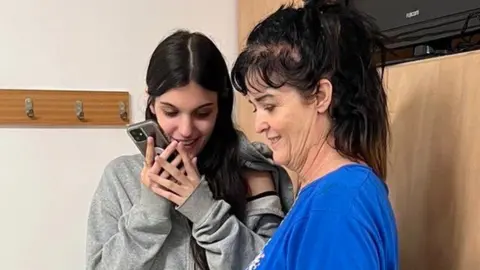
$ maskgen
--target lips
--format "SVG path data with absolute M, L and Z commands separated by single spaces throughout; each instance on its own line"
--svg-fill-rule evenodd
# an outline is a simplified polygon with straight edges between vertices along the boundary
M 271 146 L 273 147 L 281 138 L 280 136 L 276 136 L 276 137 L 267 138 L 269 141 Z
M 179 142 L 180 142 L 187 148 L 189 148 L 195 145 L 195 144 L 198 140 L 198 138 L 194 139 L 188 140 L 175 140 Z

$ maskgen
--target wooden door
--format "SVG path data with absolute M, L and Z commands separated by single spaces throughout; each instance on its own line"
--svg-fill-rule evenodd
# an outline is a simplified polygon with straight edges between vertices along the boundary
M 389 157 L 388 182 L 391 197 L 398 223 L 400 246 L 401 269 L 410 270 L 434 269 L 439 270 L 475 270 L 480 268 L 480 197 L 477 193 L 480 189 L 480 51 L 391 66 L 387 71 L 387 85 L 390 110 L 392 139 Z

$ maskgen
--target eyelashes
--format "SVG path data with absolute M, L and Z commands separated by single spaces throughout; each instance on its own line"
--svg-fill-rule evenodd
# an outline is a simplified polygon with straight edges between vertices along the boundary
M 210 112 L 198 112 L 194 113 L 194 117 L 202 119 L 205 118 L 207 118 L 213 113 L 209 111 Z M 171 118 L 178 116 L 179 112 L 173 111 L 174 112 L 168 111 L 163 111 L 163 114 L 168 117 Z
M 266 105 L 262 106 L 262 109 L 268 112 L 272 112 L 275 108 L 277 106 L 271 105 Z M 253 111 L 251 112 L 256 113 L 257 111 L 257 109 L 254 105 Z

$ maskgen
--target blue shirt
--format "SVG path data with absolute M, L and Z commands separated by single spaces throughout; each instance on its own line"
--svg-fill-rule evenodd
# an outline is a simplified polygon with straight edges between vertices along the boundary
M 302 189 L 292 208 L 275 233 L 265 246 L 263 250 L 246 270 L 291 270 L 295 269 L 302 270 L 398 270 L 398 248 L 396 224 L 394 214 L 388 198 L 388 191 L 386 186 L 373 172 L 369 167 L 356 164 L 351 164 L 342 167 L 311 183 Z

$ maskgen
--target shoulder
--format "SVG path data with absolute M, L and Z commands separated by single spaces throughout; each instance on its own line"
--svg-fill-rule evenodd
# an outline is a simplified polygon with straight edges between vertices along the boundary
M 290 176 L 286 170 L 281 166 L 275 164 L 272 158 L 272 151 L 266 144 L 259 142 L 250 142 L 246 136 L 242 133 L 240 133 L 239 157 L 242 165 L 241 170 L 246 172 L 251 171 L 255 171 L 251 175 L 253 181 L 256 177 L 263 178 L 268 178 L 272 180 L 276 191 L 277 191 L 281 201 L 283 211 L 288 212 L 293 203 L 293 189 Z
M 311 183 L 302 190 L 299 196 L 305 197 L 305 201 L 313 211 L 333 211 L 348 214 L 357 207 L 358 204 L 367 204 L 371 206 L 376 203 L 378 199 L 388 201 L 388 192 L 385 185 L 374 173 L 369 167 L 353 164 L 351 165 L 346 165 L 327 175 Z
M 141 155 L 124 155 L 113 159 L 107 163 L 102 174 L 102 175 L 97 192 L 101 193 L 105 195 L 108 193 L 115 193 L 117 197 L 121 195 L 129 197 L 135 197 L 140 189 L 140 174 L 143 167 L 143 159 Z
M 395 230 L 395 220 L 393 210 L 390 203 L 387 190 L 385 184 L 375 175 L 371 169 L 365 166 L 355 165 L 350 166 L 346 166 L 312 183 L 301 191 L 295 204 L 295 218 L 302 221 L 295 222 L 295 224 L 312 222 L 312 227 L 322 227 L 323 231 L 334 230 L 342 227 L 352 229 L 363 229 L 372 233 L 377 234 L 382 231 Z
M 328 175 L 312 183 L 301 191 L 292 211 L 284 222 L 288 227 L 285 232 L 287 244 L 290 250 L 297 250 L 291 254 L 291 261 L 302 265 L 304 269 L 350 269 L 354 266 L 363 265 L 367 269 L 378 269 L 379 260 L 386 261 L 395 260 L 396 244 L 396 227 L 393 212 L 390 206 L 383 183 L 368 167 L 352 165 L 343 167 Z M 312 260 L 307 262 L 302 259 L 313 254 L 324 254 L 320 260 Z M 386 254 L 384 258 L 379 258 L 377 254 Z
M 239 140 L 239 154 L 240 160 L 242 165 L 240 169 L 243 177 L 247 180 L 253 180 L 272 179 L 271 173 L 276 167 L 272 160 L 270 159 L 272 154 L 270 149 L 264 143 L 258 142 L 250 142 L 243 133 L 240 133 Z
M 110 161 L 109 161 L 105 167 L 104 172 L 107 173 L 115 172 L 115 173 L 127 171 L 136 171 L 143 168 L 143 160 L 142 155 L 138 154 L 136 155 L 124 155 L 117 157 Z
M 243 168 L 241 172 L 242 175 L 246 180 L 251 181 L 257 181 L 268 180 L 272 180 L 272 176 L 270 172 L 266 171 L 257 171 L 247 168 Z
M 271 163 L 272 153 L 271 149 L 265 144 L 260 142 L 251 142 L 244 134 L 239 131 L 239 153 L 241 161 L 254 162 L 262 162 Z
M 392 211 L 388 195 L 388 189 L 386 184 L 374 172 L 371 168 L 363 165 L 350 165 L 340 169 L 337 174 L 332 175 L 332 179 L 329 182 L 330 191 L 326 197 L 332 205 L 337 206 L 339 210 L 347 215 L 355 218 L 361 221 L 368 217 L 374 222 L 383 217 L 389 216 Z
M 327 237 L 334 236 L 338 238 L 353 237 L 394 235 L 396 228 L 394 214 L 388 197 L 388 193 L 385 185 L 373 172 L 369 167 L 356 165 L 343 167 L 324 179 L 320 179 L 306 190 L 305 194 L 300 193 L 297 207 L 299 211 L 298 218 L 294 225 L 299 230 L 304 232 L 319 230 L 318 234 Z

